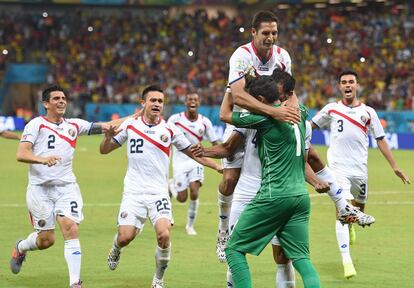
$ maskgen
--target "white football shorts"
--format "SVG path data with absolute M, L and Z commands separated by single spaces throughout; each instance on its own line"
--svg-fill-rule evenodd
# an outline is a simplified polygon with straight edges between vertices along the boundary
M 365 204 L 368 198 L 368 177 L 359 177 L 349 176 L 337 173 L 333 170 L 337 183 L 343 190 L 344 195 L 345 199 L 350 200 L 354 200 L 358 203 Z
M 243 163 L 244 151 L 244 145 L 240 147 L 239 147 L 232 156 L 225 158 L 224 157 L 221 161 L 224 169 L 241 168 Z M 228 124 L 227 124 L 225 130 L 223 134 L 223 144 L 228 139 L 233 132 L 235 128 L 235 126 Z
M 185 165 L 174 166 L 173 169 L 174 180 L 174 184 L 176 191 L 180 192 L 183 191 L 189 187 L 190 183 L 198 181 L 202 184 L 204 180 L 204 167 L 198 163 L 194 162 L 197 164 L 187 165 L 183 166 Z
M 160 195 L 140 194 L 124 193 L 121 204 L 118 216 L 118 226 L 125 225 L 129 225 L 134 226 L 141 231 L 142 231 L 147 218 L 149 218 L 153 226 L 154 226 L 158 219 L 163 218 L 167 218 L 173 225 L 172 208 L 169 196 L 164 194 Z
M 35 230 L 51 230 L 55 228 L 55 219 L 57 215 L 64 216 L 79 224 L 83 219 L 83 202 L 79 187 L 77 183 L 70 183 L 65 185 L 33 185 L 29 184 L 27 188 L 26 199 L 32 223 Z

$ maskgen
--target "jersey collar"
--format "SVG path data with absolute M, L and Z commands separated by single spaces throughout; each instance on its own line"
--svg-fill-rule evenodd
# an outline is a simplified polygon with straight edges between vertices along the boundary
M 273 54 L 273 45 L 272 47 L 269 54 L 268 54 L 267 58 L 264 58 L 260 57 L 256 48 L 253 41 L 251 41 L 251 45 L 256 56 L 262 63 L 262 64 L 266 64 L 271 58 Z
M 358 107 L 362 105 L 362 103 L 358 100 L 357 104 L 353 106 L 347 105 L 344 100 L 339 101 L 345 106 L 351 108 L 351 109 L 354 108 Z

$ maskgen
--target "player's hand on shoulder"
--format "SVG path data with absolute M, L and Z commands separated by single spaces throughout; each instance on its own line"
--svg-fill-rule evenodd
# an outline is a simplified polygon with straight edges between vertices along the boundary
M 394 171 L 395 174 L 402 180 L 404 184 L 409 184 L 411 183 L 409 178 L 401 169 L 397 168 L 395 168 Z
M 204 147 L 199 143 L 197 144 L 195 144 L 190 147 L 190 150 L 195 157 L 203 157 L 204 155 Z
M 314 187 L 317 192 L 320 193 L 327 193 L 330 189 L 329 183 L 320 181 L 316 183 L 315 187 Z
M 45 165 L 47 165 L 49 167 L 53 166 L 57 164 L 61 161 L 61 157 L 55 156 L 51 156 L 43 158 L 42 164 Z
M 280 107 L 274 108 L 273 107 L 271 117 L 277 120 L 290 123 L 292 124 L 301 122 L 300 112 L 298 108 L 299 107 L 294 107 L 288 106 L 286 102 L 284 102 Z

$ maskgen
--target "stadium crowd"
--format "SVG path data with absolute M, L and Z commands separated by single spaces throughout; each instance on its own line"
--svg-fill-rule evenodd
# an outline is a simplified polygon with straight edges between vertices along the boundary
M 196 90 L 201 96 L 204 104 L 213 105 L 221 103 L 228 72 L 228 60 L 235 47 L 250 40 L 250 10 L 233 18 L 221 13 L 210 19 L 205 10 L 199 10 L 193 15 L 181 12 L 174 15 L 165 10 L 148 13 L 133 13 L 122 10 L 117 13 L 99 13 L 99 9 L 93 13 L 82 10 L 69 13 L 55 12 L 44 15 L 37 12 L 12 13 L 4 11 L 0 13 L 0 49 L 8 49 L 8 55 L 0 54 L 0 72 L 6 69 L 7 63 L 35 62 L 49 64 L 48 83 L 58 83 L 69 91 L 71 101 L 82 107 L 86 102 L 109 103 L 134 103 L 144 85 L 156 82 L 165 89 L 171 103 L 182 103 L 187 92 Z M 361 9 L 354 11 L 323 9 L 294 9 L 276 11 L 280 21 L 278 45 L 285 48 L 292 54 L 293 72 L 298 81 L 297 93 L 301 100 L 311 108 L 320 108 L 328 101 L 338 96 L 336 75 L 345 67 L 353 68 L 361 77 L 361 96 L 366 103 L 379 110 L 414 110 L 414 16 L 412 4 L 407 4 L 406 9 L 386 7 L 372 11 Z M 245 27 L 244 32 L 239 31 L 240 27 Z

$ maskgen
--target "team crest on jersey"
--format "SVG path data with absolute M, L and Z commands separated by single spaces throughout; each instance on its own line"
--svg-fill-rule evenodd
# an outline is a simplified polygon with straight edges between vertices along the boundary
M 39 220 L 37 224 L 38 224 L 39 227 L 44 227 L 46 225 L 46 221 L 42 219 L 40 220 Z
M 161 141 L 165 142 L 164 143 L 168 142 L 169 138 L 166 134 L 162 134 L 160 137 Z
M 73 129 L 69 129 L 68 132 L 71 137 L 75 137 L 76 133 Z
M 367 119 L 366 115 L 361 115 L 361 117 L 360 117 L 362 122 L 365 123 L 368 121 L 368 117 Z
M 200 128 L 199 131 L 200 135 L 201 134 L 203 133 L 203 129 Z
M 182 183 L 181 182 L 177 182 L 177 186 L 180 187 L 182 186 Z
M 128 213 L 124 211 L 122 213 L 121 211 L 120 217 L 124 219 L 128 216 Z

